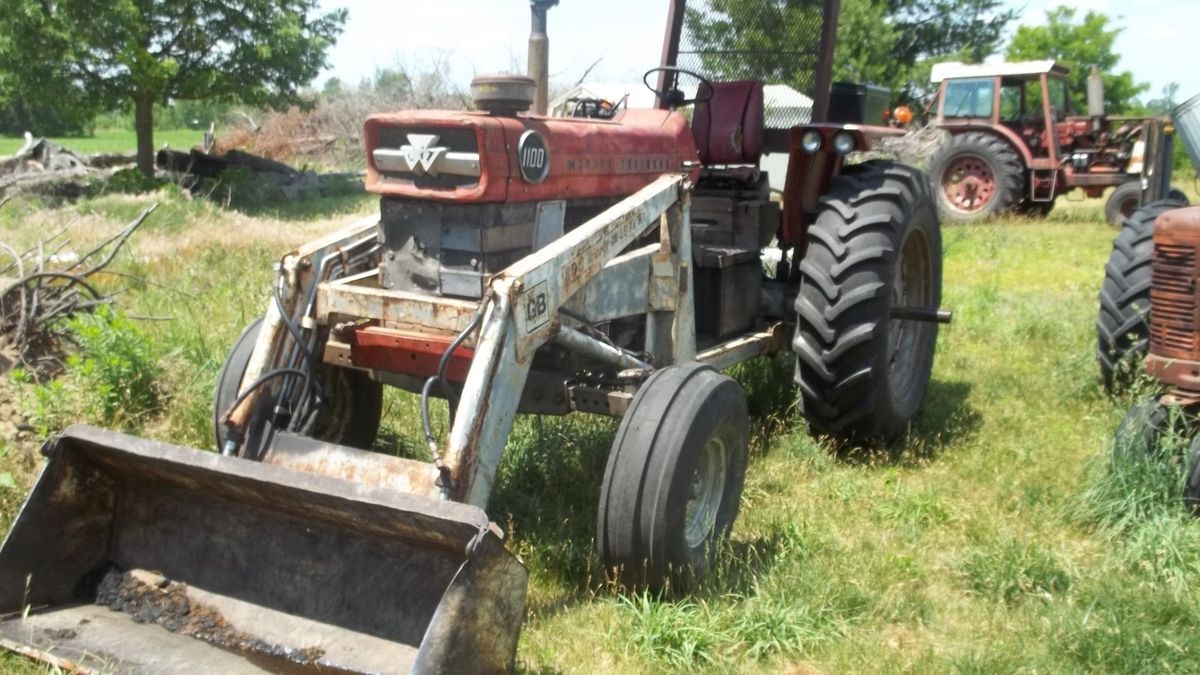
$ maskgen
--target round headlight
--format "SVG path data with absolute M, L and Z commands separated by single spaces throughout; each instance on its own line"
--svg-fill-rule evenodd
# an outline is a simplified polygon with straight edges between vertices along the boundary
M 856 139 L 852 133 L 845 131 L 840 131 L 833 136 L 833 147 L 836 152 L 840 154 L 847 154 L 855 149 L 856 145 Z
M 822 138 L 820 133 L 815 130 L 808 130 L 801 136 L 801 144 L 803 151 L 810 153 L 814 153 L 818 151 L 822 144 Z

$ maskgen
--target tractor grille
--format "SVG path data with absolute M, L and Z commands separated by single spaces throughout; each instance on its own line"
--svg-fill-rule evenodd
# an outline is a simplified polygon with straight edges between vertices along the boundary
M 1196 248 L 1192 246 L 1169 245 L 1156 242 L 1152 263 L 1151 314 L 1151 352 L 1157 354 L 1182 358 L 1195 358 L 1196 314 Z
M 762 79 L 766 85 L 784 84 L 810 98 L 816 98 L 817 75 L 820 68 L 831 68 L 831 63 L 820 63 L 820 42 L 829 0 L 812 0 L 805 2 L 790 0 L 744 0 L 737 2 L 722 0 L 692 0 L 687 3 L 685 18 L 676 65 L 703 75 L 711 80 Z M 784 128 L 809 122 L 809 111 L 792 101 L 785 101 L 779 110 L 772 110 L 768 100 L 768 126 Z M 796 119 L 778 119 L 790 114 Z
M 374 149 L 376 166 L 385 178 L 408 183 L 417 188 L 430 189 L 449 189 L 473 187 L 479 183 L 481 171 L 479 150 L 475 130 L 466 128 L 387 126 L 379 130 L 379 146 Z M 389 153 L 383 157 L 377 153 Z

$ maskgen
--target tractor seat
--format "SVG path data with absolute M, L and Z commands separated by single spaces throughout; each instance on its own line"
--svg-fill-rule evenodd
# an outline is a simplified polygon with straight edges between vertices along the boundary
M 712 83 L 713 95 L 710 100 L 696 104 L 693 117 L 692 130 L 703 168 L 701 178 L 749 184 L 757 182 L 759 174 L 758 165 L 762 153 L 764 121 L 763 84 L 759 79 Z

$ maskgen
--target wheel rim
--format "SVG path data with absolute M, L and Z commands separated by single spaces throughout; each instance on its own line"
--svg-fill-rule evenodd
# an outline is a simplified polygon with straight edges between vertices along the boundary
M 953 160 L 943 173 L 941 184 L 945 199 L 954 209 L 965 212 L 977 212 L 985 209 L 995 196 L 996 186 L 996 179 L 991 167 L 984 159 L 974 156 L 966 156 Z
M 901 248 L 901 256 L 894 269 L 892 292 L 893 306 L 917 308 L 928 308 L 933 304 L 932 292 L 930 253 L 927 240 L 921 230 L 913 229 L 907 235 Z M 895 400 L 906 400 L 911 389 L 916 385 L 923 370 L 916 357 L 918 347 L 930 328 L 925 322 L 892 319 L 889 328 L 889 385 Z
M 336 442 L 345 437 L 355 404 L 355 392 L 344 369 L 323 367 L 318 370 L 318 378 L 321 383 L 325 397 L 309 431 L 315 436 L 327 441 Z
M 1123 200 L 1119 203 L 1117 211 L 1118 211 L 1120 221 L 1126 220 L 1139 205 L 1139 198 L 1134 197 Z
M 724 440 L 718 434 L 707 441 L 701 453 L 698 465 L 692 477 L 690 493 L 685 512 L 685 539 L 689 548 L 694 549 L 702 547 L 713 532 L 725 490 L 728 451 Z

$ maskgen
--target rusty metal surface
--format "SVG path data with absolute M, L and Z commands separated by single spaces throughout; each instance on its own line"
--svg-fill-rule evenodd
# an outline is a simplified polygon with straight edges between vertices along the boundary
M 526 571 L 506 550 L 482 511 L 470 506 L 150 441 L 89 427 L 70 427 L 48 451 L 49 460 L 0 551 L 0 612 L 13 618 L 0 622 L 0 636 L 70 661 L 84 655 L 132 672 L 200 672 L 230 655 L 259 667 L 264 655 L 302 654 L 288 663 L 359 672 L 393 671 L 391 664 L 415 663 L 418 669 L 465 672 L 511 669 L 523 614 Z M 135 591 L 136 602 L 117 601 L 119 612 L 104 611 L 115 621 L 78 623 L 80 608 L 113 596 L 102 594 L 101 579 L 115 571 L 121 574 L 150 569 L 163 578 L 165 609 L 177 613 L 176 633 L 167 624 L 129 627 L 148 599 Z M 164 663 L 162 654 L 190 654 L 183 663 Z M 214 626 L 188 638 L 186 626 L 209 626 Z M 242 644 L 256 640 L 271 648 L 257 651 Z M 181 652 L 172 648 L 182 638 L 193 644 Z M 30 619 L 18 618 L 29 606 Z
M 429 378 L 437 373 L 440 361 L 452 342 L 453 337 L 416 333 L 367 325 L 353 330 L 350 337 L 351 361 L 356 367 L 404 374 L 416 377 Z M 474 354 L 473 350 L 465 347 L 459 347 L 451 356 L 447 364 L 446 377 L 450 382 L 462 382 L 465 378 Z
M 1200 206 L 1167 211 L 1155 222 L 1152 264 L 1150 331 L 1150 353 L 1155 360 L 1152 372 L 1166 383 L 1188 389 L 1197 389 L 1197 383 L 1188 375 L 1190 368 L 1170 365 L 1175 362 L 1200 362 L 1200 303 L 1197 296 L 1197 278 L 1200 274 Z
M 1189 392 L 1193 395 L 1200 394 L 1200 360 L 1188 360 L 1162 356 L 1151 352 L 1145 359 L 1145 365 L 1147 373 L 1162 382 L 1185 392 Z
M 723 343 L 703 351 L 696 355 L 695 360 L 718 369 L 722 369 L 753 358 L 789 348 L 788 325 L 781 322 L 771 326 L 768 330 L 743 336 Z
M 517 338 L 514 334 L 513 307 L 504 281 L 493 285 L 496 294 L 484 316 L 474 359 L 463 387 L 458 414 L 451 429 L 444 460 L 452 469 L 454 481 L 453 498 L 483 508 L 487 505 L 495 477 L 532 363 L 532 358 L 519 359 L 516 350 Z
M 374 319 L 386 326 L 418 328 L 453 335 L 465 329 L 478 309 L 478 301 L 459 300 L 400 291 L 390 291 L 362 283 L 362 277 L 320 284 L 317 291 L 317 321 L 327 325 L 333 316 L 357 319 Z
M 583 386 L 571 386 L 569 390 L 571 408 L 576 411 L 618 417 L 622 417 L 628 409 L 633 396 L 631 393 Z
M 432 464 L 334 444 L 291 433 L 278 433 L 273 441 L 270 452 L 264 460 L 268 463 L 310 473 L 337 478 L 364 485 L 388 488 L 411 494 L 433 497 L 438 495 L 440 489 L 436 486 L 437 470 Z

